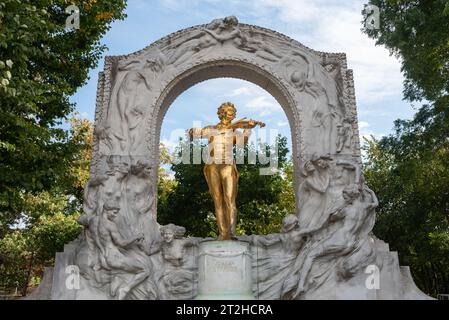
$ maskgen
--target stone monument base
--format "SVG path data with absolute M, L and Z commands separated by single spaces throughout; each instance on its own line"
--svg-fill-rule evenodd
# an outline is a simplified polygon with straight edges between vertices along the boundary
M 200 300 L 244 300 L 257 299 L 262 300 L 280 299 L 279 293 L 262 292 L 262 277 L 262 266 L 257 264 L 258 255 L 265 254 L 259 251 L 257 256 L 254 245 L 250 248 L 249 243 L 236 241 L 204 241 L 199 246 L 198 255 L 198 294 L 195 299 Z M 334 277 L 334 273 L 316 289 L 306 291 L 299 299 L 304 300 L 415 300 L 422 300 L 433 299 L 417 288 L 412 278 L 408 267 L 400 266 L 397 252 L 390 251 L 388 244 L 383 241 L 373 237 L 377 258 L 375 263 L 380 269 L 379 289 L 371 289 L 366 287 L 366 282 L 370 274 L 365 273 L 364 267 L 351 278 L 341 281 Z M 75 256 L 81 240 L 76 240 L 65 246 L 64 251 L 57 253 L 54 268 L 46 268 L 43 280 L 38 288 L 24 299 L 31 300 L 83 300 L 87 299 L 102 300 L 116 299 L 109 296 L 106 291 L 92 286 L 81 274 L 79 288 L 71 290 L 67 286 L 67 280 L 70 275 L 66 272 L 69 265 L 76 265 Z M 279 268 L 283 269 L 283 262 L 272 254 L 268 255 Z M 141 296 L 140 299 L 155 299 L 155 296 Z M 269 287 L 274 290 L 278 283 Z M 191 296 L 196 296 L 194 291 Z
M 197 300 L 250 300 L 255 299 L 252 292 L 251 259 L 248 244 L 243 242 L 235 241 L 208 241 L 202 243 L 199 248 L 199 272 L 198 293 Z

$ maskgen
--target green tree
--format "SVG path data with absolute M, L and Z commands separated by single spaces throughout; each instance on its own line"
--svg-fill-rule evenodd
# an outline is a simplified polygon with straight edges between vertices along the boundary
M 239 187 L 237 201 L 238 216 L 239 220 L 237 230 L 241 234 L 261 234 L 279 231 L 283 217 L 294 210 L 294 199 L 292 182 L 288 178 L 292 167 L 291 162 L 287 160 L 288 149 L 286 137 L 278 137 L 276 141 L 278 152 L 268 152 L 276 147 L 261 144 L 260 148 L 267 151 L 267 158 L 264 162 L 259 156 L 255 164 L 241 164 L 237 165 L 239 173 Z M 203 164 L 192 164 L 180 162 L 172 165 L 176 182 L 175 186 L 169 194 L 166 201 L 158 204 L 158 219 L 161 224 L 174 223 L 185 226 L 189 234 L 197 236 L 217 236 L 214 206 L 203 173 Z M 193 159 L 194 147 L 204 149 L 207 145 L 201 145 L 198 141 L 183 140 L 177 150 L 179 156 L 182 150 L 190 150 L 190 159 Z M 271 163 L 277 162 L 278 170 L 271 175 L 260 175 L 259 168 L 268 167 L 271 158 Z M 249 145 L 242 149 L 238 149 L 234 152 L 248 160 L 248 151 L 255 152 L 255 145 Z
M 435 102 L 438 107 L 442 108 L 448 105 L 449 97 L 449 0 L 418 0 L 414 1 L 404 0 L 369 0 L 370 4 L 378 6 L 380 10 L 380 29 L 364 28 L 365 33 L 376 40 L 376 45 L 383 45 L 400 59 L 402 66 L 402 71 L 405 77 L 404 97 L 411 101 L 419 101 L 424 99 L 430 101 Z
M 172 160 L 170 156 L 168 148 L 162 143 L 160 143 L 160 165 L 158 173 L 158 207 L 164 208 L 168 205 L 166 201 L 169 201 L 169 196 L 174 190 L 177 184 L 176 180 L 172 179 L 169 174 L 167 170 L 167 166 L 171 163 Z
M 115 19 L 124 19 L 125 0 L 101 0 L 79 1 L 51 0 L 2 0 L 0 4 L 0 164 L 0 237 L 4 236 L 9 227 L 22 213 L 23 195 L 30 192 L 37 193 L 50 189 L 60 182 L 78 151 L 76 145 L 71 144 L 67 132 L 57 127 L 71 112 L 75 106 L 68 99 L 81 86 L 87 82 L 89 70 L 97 65 L 98 61 L 105 49 L 100 40 Z M 68 15 L 64 10 L 71 4 L 77 5 L 80 10 L 80 30 L 64 30 Z
M 377 220 L 374 230 L 375 234 L 389 243 L 392 250 L 398 251 L 402 265 L 409 265 L 417 285 L 426 292 L 433 295 L 449 292 L 449 160 L 449 144 L 437 150 L 417 150 L 414 146 L 407 145 L 406 130 L 401 124 L 397 123 L 399 137 L 391 136 L 380 141 L 372 140 L 368 142 L 367 151 L 367 159 L 364 172 L 367 182 L 378 195 L 380 203 L 377 213 Z M 409 143 L 413 145 L 418 137 L 413 137 Z M 409 152 L 410 147 L 414 153 Z
M 371 0 L 370 3 L 380 7 L 380 29 L 363 29 L 367 34 L 376 40 L 378 45 L 384 45 L 400 59 L 405 80 L 404 85 L 404 97 L 411 102 L 427 101 L 420 108 L 412 120 L 396 120 L 394 133 L 379 140 L 368 141 L 366 148 L 367 153 L 365 171 L 367 181 L 379 197 L 380 203 L 375 231 L 377 235 L 390 243 L 392 249 L 397 250 L 402 264 L 411 266 L 412 273 L 418 285 L 427 292 L 434 295 L 449 292 L 449 253 L 448 249 L 449 233 L 449 138 L 449 0 L 426 1 L 378 0 Z
M 20 218 L 15 220 L 14 224 L 9 225 L 7 231 L 0 241 L 0 286 L 8 288 L 19 287 L 24 296 L 27 292 L 29 285 L 37 284 L 39 279 L 42 275 L 44 267 L 53 264 L 56 251 L 62 251 L 65 244 L 75 239 L 81 230 L 81 226 L 76 222 L 80 214 L 83 195 L 82 188 L 87 180 L 92 146 L 92 122 L 73 116 L 70 120 L 71 125 L 69 143 L 77 147 L 77 153 L 73 155 L 71 164 L 66 168 L 62 179 L 50 189 L 36 193 L 21 191 L 20 203 L 15 201 L 20 209 Z

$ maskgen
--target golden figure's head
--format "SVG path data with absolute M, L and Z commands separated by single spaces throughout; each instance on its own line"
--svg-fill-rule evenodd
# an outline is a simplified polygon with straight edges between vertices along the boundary
M 234 119 L 235 119 L 237 111 L 233 103 L 229 102 L 226 102 L 221 105 L 218 109 L 218 110 L 217 114 L 222 123 L 229 123 Z

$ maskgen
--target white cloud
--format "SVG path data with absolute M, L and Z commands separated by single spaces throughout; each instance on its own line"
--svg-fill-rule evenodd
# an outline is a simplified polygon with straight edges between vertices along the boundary
M 170 154 L 172 154 L 175 150 L 175 148 L 179 145 L 179 141 L 185 137 L 186 131 L 183 129 L 174 129 L 176 130 L 171 130 L 169 134 L 169 139 L 165 136 L 161 137 L 161 143 L 165 145 L 164 146 L 168 148 Z
M 224 7 L 221 2 L 216 0 L 175 0 L 160 0 L 163 5 L 177 11 L 185 10 L 189 11 L 201 8 L 206 19 L 211 15 L 215 14 L 214 18 L 229 15 L 229 11 L 238 12 L 238 16 L 242 22 L 262 25 L 282 32 L 316 50 L 330 52 L 343 52 L 347 54 L 349 68 L 354 70 L 357 100 L 362 104 L 370 104 L 392 99 L 398 100 L 402 97 L 403 77 L 400 71 L 400 63 L 394 56 L 390 56 L 388 50 L 381 46 L 375 46 L 375 41 L 361 32 L 363 18 L 361 12 L 367 1 L 363 0 L 344 1 L 338 0 L 262 0 L 249 2 L 245 0 L 229 0 Z M 246 94 L 245 88 L 242 92 L 235 92 L 235 94 Z
M 207 124 L 217 123 L 216 122 L 218 121 L 217 118 L 207 114 L 200 114 L 200 118 Z M 201 125 L 202 124 L 198 125 L 201 126 Z
M 402 96 L 403 80 L 400 70 L 400 62 L 394 57 L 390 55 L 387 49 L 375 46 L 375 41 L 367 37 L 361 30 L 362 26 L 361 22 L 363 18 L 361 12 L 366 1 L 361 0 L 346 2 L 339 1 L 284 0 L 264 0 L 259 4 L 278 11 L 276 19 L 287 23 L 286 32 L 293 33 L 292 37 L 316 50 L 331 52 L 346 52 L 348 60 L 348 67 L 354 70 L 357 99 L 362 103 L 371 103 L 388 99 Z
M 253 111 L 259 111 L 258 115 L 262 117 L 269 115 L 274 111 L 280 110 L 280 106 L 275 102 L 274 98 L 267 94 L 264 95 L 261 95 L 254 98 L 248 101 L 245 105 L 245 107 L 252 110 Z
M 233 90 L 228 94 L 225 96 L 231 97 L 235 97 L 243 95 L 251 95 L 253 91 L 249 86 L 242 86 L 244 87 L 240 87 Z
M 224 98 L 229 97 L 246 95 L 253 94 L 254 92 L 253 84 L 245 80 L 231 81 L 227 78 L 217 78 L 213 79 L 199 83 L 192 87 L 192 90 L 199 93 L 207 95 L 220 96 Z
M 264 95 L 263 96 L 259 96 L 253 99 L 246 103 L 246 107 L 253 109 L 257 109 L 276 108 L 277 110 L 278 106 L 274 103 L 272 102 L 270 98 Z
M 400 61 L 390 54 L 384 46 L 375 46 L 375 41 L 361 32 L 363 18 L 361 12 L 366 0 L 343 1 L 339 0 L 261 0 L 255 1 L 229 0 L 224 3 L 217 0 L 160 0 L 167 7 L 171 6 L 175 11 L 190 14 L 193 18 L 194 24 L 205 23 L 213 19 L 235 14 L 241 22 L 266 27 L 287 35 L 313 49 L 328 52 L 344 52 L 347 56 L 349 68 L 354 70 L 355 86 L 359 114 L 369 121 L 370 127 L 360 128 L 368 135 L 372 133 L 376 136 L 382 136 L 377 132 L 388 132 L 394 119 L 407 117 L 411 111 L 406 103 L 402 101 L 403 79 L 400 69 Z M 206 82 L 217 81 L 215 85 L 210 87 L 204 93 L 212 95 L 216 93 L 215 97 L 229 98 L 245 112 L 253 111 L 254 115 L 278 114 L 263 103 L 268 100 L 257 97 L 267 94 L 263 90 L 259 91 L 247 88 L 245 84 L 238 86 L 227 85 L 226 90 L 221 90 L 221 79 Z M 378 118 L 384 113 L 383 119 Z
M 364 121 L 359 121 L 358 125 L 359 127 L 359 134 L 360 140 L 362 144 L 365 142 L 365 139 L 370 140 L 374 137 L 375 139 L 379 139 L 386 135 L 383 133 L 378 132 L 375 130 L 371 129 L 371 125 L 368 122 Z
M 364 121 L 359 121 L 359 130 L 366 129 L 364 128 L 369 128 L 370 126 L 370 124 L 368 122 Z

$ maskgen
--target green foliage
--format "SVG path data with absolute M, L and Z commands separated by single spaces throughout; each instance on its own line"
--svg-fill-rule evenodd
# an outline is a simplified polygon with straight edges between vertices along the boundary
M 75 214 L 67 216 L 62 213 L 58 213 L 54 215 L 42 215 L 32 227 L 26 230 L 16 230 L 7 234 L 4 238 L 0 240 L 0 286 L 8 287 L 12 288 L 17 287 L 21 288 L 28 284 L 28 282 L 33 274 L 42 275 L 43 267 L 52 264 L 56 252 L 63 250 L 64 245 L 76 238 L 80 231 L 81 227 L 76 221 L 80 214 Z
M 293 188 L 291 180 L 292 165 L 287 159 L 288 150 L 285 137 L 279 136 L 276 141 L 278 148 L 278 152 L 269 152 L 274 146 L 260 145 L 261 150 L 267 150 L 267 159 L 263 161 L 258 157 L 255 164 L 241 164 L 237 165 L 239 173 L 239 185 L 237 201 L 238 216 L 239 220 L 237 230 L 239 234 L 263 234 L 279 231 L 283 217 L 294 210 L 294 201 Z M 158 206 L 158 220 L 161 224 L 174 223 L 185 226 L 189 234 L 197 236 L 209 236 L 213 237 L 217 236 L 216 223 L 214 215 L 214 206 L 203 173 L 203 164 L 192 164 L 176 163 L 171 168 L 175 174 L 175 184 L 172 185 L 167 197 L 162 202 L 160 195 Z M 207 145 L 201 145 L 196 141 L 183 140 L 178 148 L 178 156 L 182 150 L 191 150 L 191 159 L 193 159 L 194 146 L 203 149 Z M 260 175 L 259 168 L 269 167 L 270 158 L 272 163 L 277 160 L 279 171 L 272 175 Z M 255 145 L 249 145 L 242 149 L 235 150 L 236 155 L 241 155 L 247 159 L 249 150 L 255 152 Z
M 64 244 L 74 239 L 81 229 L 75 222 L 82 203 L 82 191 L 87 179 L 91 151 L 92 125 L 84 120 L 73 118 L 71 132 L 57 127 L 69 116 L 75 106 L 68 99 L 78 88 L 86 83 L 90 69 L 95 67 L 105 49 L 100 40 L 115 19 L 124 19 L 125 0 L 100 0 L 78 1 L 56 0 L 2 0 L 0 4 L 0 164 L 0 286 L 23 286 L 25 292 L 30 281 L 38 275 L 44 265 L 51 264 L 56 250 L 62 250 Z M 64 9 L 73 4 L 80 8 L 80 30 L 65 30 L 68 15 Z
M 371 0 L 370 4 L 377 5 L 380 9 L 380 30 L 363 30 L 380 45 L 384 45 L 400 59 L 405 80 L 404 98 L 410 101 L 428 100 L 429 104 L 423 105 L 412 120 L 396 120 L 395 125 L 395 133 L 378 141 L 369 141 L 367 145 L 367 158 L 365 176 L 369 184 L 378 195 L 380 202 L 375 232 L 380 237 L 390 243 L 392 249 L 397 250 L 402 264 L 411 266 L 413 276 L 420 288 L 433 295 L 449 292 L 449 253 L 448 249 L 449 227 L 449 61 L 449 0 L 419 1 L 391 0 Z
M 164 144 L 160 143 L 160 165 L 158 175 L 158 206 L 166 207 L 169 196 L 173 191 L 177 184 L 175 180 L 170 178 L 169 174 L 164 166 L 166 166 L 171 163 L 171 159 L 168 148 Z
M 433 294 L 449 292 L 449 225 L 449 141 L 446 137 L 437 139 L 431 132 L 437 129 L 435 124 L 439 122 L 433 116 L 432 125 L 427 125 L 423 131 L 423 120 L 427 119 L 433 112 L 424 108 L 410 121 L 396 121 L 396 134 L 379 140 L 368 141 L 365 174 L 367 182 L 378 195 L 380 203 L 374 233 L 381 238 L 390 243 L 392 250 L 398 250 L 402 265 L 410 265 L 415 280 L 420 288 L 428 293 Z
M 27 192 L 23 190 L 19 192 L 14 203 L 20 213 L 19 219 L 15 218 L 13 225 L 7 225 L 5 234 L 0 241 L 0 286 L 13 289 L 17 286 L 24 295 L 29 284 L 35 283 L 42 275 L 43 267 L 53 264 L 55 253 L 63 250 L 64 245 L 76 238 L 81 230 L 81 226 L 76 221 L 80 215 L 79 211 L 82 203 L 82 188 L 89 174 L 88 164 L 91 156 L 92 138 L 92 125 L 89 121 L 73 117 L 70 121 L 71 125 L 69 143 L 80 146 L 77 153 L 73 155 L 72 162 L 65 170 L 64 175 L 65 179 L 61 180 L 49 190 L 36 193 Z
M 20 288 L 27 282 L 28 274 L 28 266 L 31 255 L 29 248 L 29 244 L 26 238 L 22 232 L 18 230 L 7 234 L 4 238 L 0 239 L 0 287 L 11 288 Z
M 105 48 L 99 41 L 108 29 L 112 21 L 124 18 L 125 1 L 119 0 L 72 1 L 60 0 L 2 0 L 0 4 L 0 164 L 0 237 L 8 231 L 8 225 L 14 222 L 21 213 L 23 195 L 49 190 L 63 181 L 67 167 L 71 166 L 73 158 L 79 152 L 77 143 L 72 143 L 67 132 L 56 127 L 75 107 L 69 102 L 69 96 L 87 81 L 89 70 L 96 66 Z M 80 30 L 65 30 L 67 15 L 64 9 L 71 4 L 79 5 L 80 11 Z
M 365 33 L 376 40 L 376 44 L 386 46 L 390 51 L 401 59 L 403 73 L 405 77 L 405 87 L 404 94 L 406 98 L 412 101 L 425 99 L 434 102 L 441 107 L 448 105 L 449 93 L 449 0 L 435 0 L 431 1 L 425 0 L 410 1 L 406 0 L 370 0 L 369 3 L 378 6 L 380 10 L 380 30 L 363 29 Z
M 33 274 L 41 277 L 44 266 L 51 265 L 54 261 L 55 253 L 63 250 L 64 245 L 77 237 L 82 227 L 76 223 L 80 214 L 66 215 L 62 213 L 58 213 L 54 215 L 42 215 L 33 226 L 25 230 L 16 230 L 7 234 L 0 242 L 0 286 L 8 287 L 12 288 L 17 287 L 22 288 L 27 285 Z

